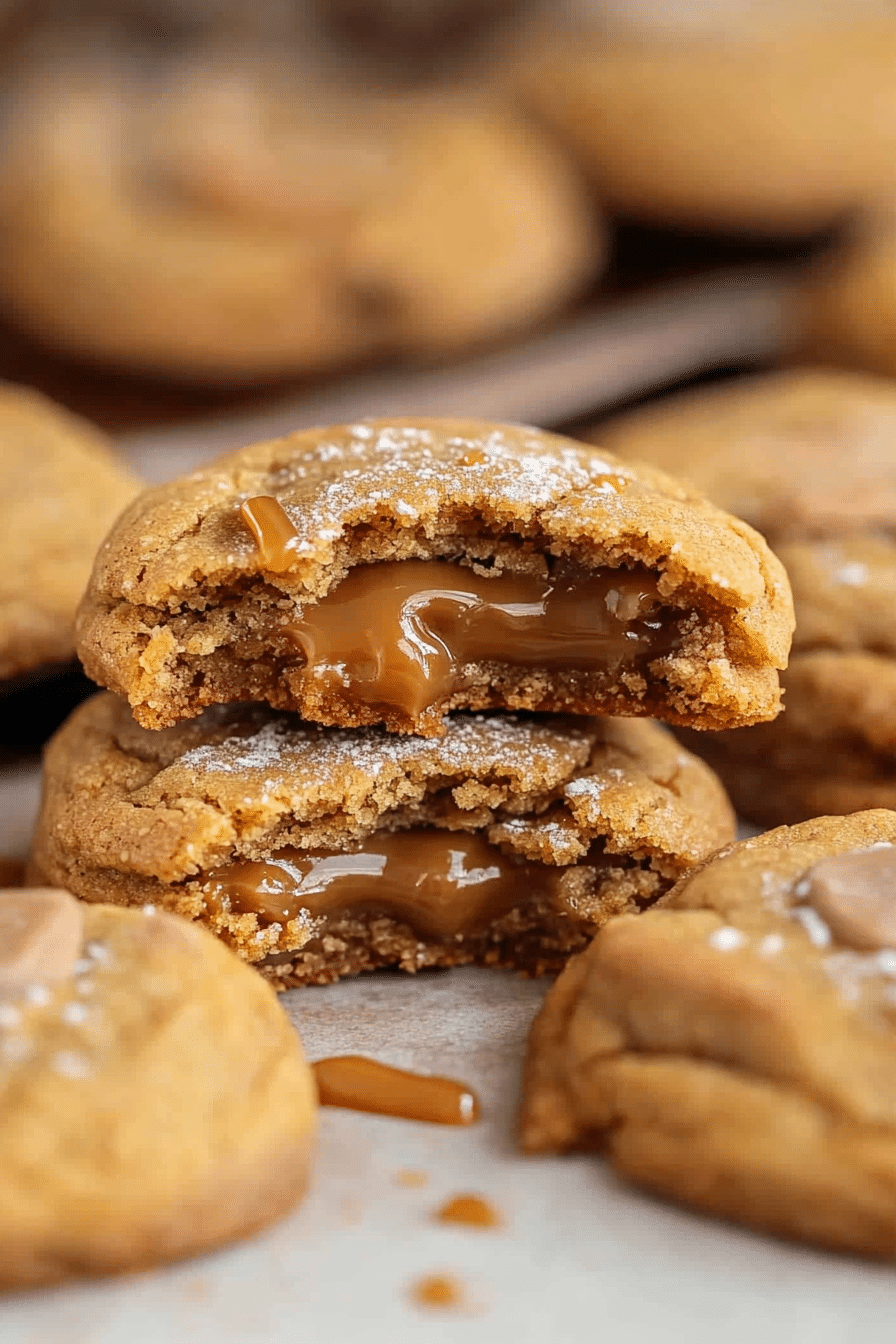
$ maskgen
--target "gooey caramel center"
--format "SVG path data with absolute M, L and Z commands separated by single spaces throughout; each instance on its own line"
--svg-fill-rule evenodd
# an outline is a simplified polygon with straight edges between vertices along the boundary
M 305 913 L 308 920 L 343 912 L 387 914 L 408 923 L 421 935 L 442 938 L 480 931 L 528 897 L 552 891 L 562 870 L 504 854 L 478 835 L 440 830 L 415 830 L 372 835 L 356 852 L 346 853 L 282 848 L 266 860 L 234 862 L 210 873 L 202 891 L 209 909 L 256 914 L 261 924 L 286 923 Z
M 307 608 L 287 631 L 304 656 L 304 678 L 322 688 L 367 704 L 389 706 L 415 717 L 462 689 L 466 665 L 488 662 L 545 670 L 600 670 L 642 665 L 675 649 L 680 641 L 678 614 L 665 607 L 657 589 L 658 576 L 643 568 L 603 569 L 587 573 L 565 568 L 546 578 L 506 572 L 480 573 L 448 561 L 405 560 L 357 566 L 318 603 Z M 260 496 L 243 504 L 242 515 L 254 532 L 264 566 L 272 572 L 286 572 L 295 562 L 295 529 L 277 500 Z

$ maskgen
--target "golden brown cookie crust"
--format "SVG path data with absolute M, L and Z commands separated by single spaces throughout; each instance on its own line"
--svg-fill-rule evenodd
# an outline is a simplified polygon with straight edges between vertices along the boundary
M 208 1250 L 250 1234 L 285 1213 L 305 1192 L 314 1136 L 317 1095 L 294 1030 L 266 985 L 201 928 L 161 912 L 153 914 L 98 905 L 85 907 L 85 952 L 69 978 L 5 1001 L 0 1035 L 0 1288 L 29 1287 L 78 1276 L 133 1271 Z
M 366 89 L 346 75 L 248 56 L 242 49 L 237 60 L 211 56 L 174 66 L 151 83 L 135 79 L 126 62 L 48 55 L 20 72 L 4 157 L 6 190 L 0 206 L 0 289 L 6 310 L 37 338 L 86 359 L 188 381 L 233 385 L 397 354 L 431 355 L 502 336 L 559 308 L 602 266 L 603 233 L 575 172 L 553 142 L 486 90 L 472 94 Z
M 843 818 L 821 818 L 728 847 L 681 881 L 659 906 L 636 921 L 625 915 L 607 924 L 586 952 L 572 960 L 546 999 L 529 1041 L 522 1139 L 529 1151 L 601 1146 L 621 1172 L 647 1187 L 705 1210 L 783 1235 L 891 1259 L 896 1253 L 892 1176 L 896 1143 L 896 1050 L 893 1032 L 896 952 L 858 952 L 837 942 L 829 926 L 807 902 L 808 872 L 821 860 L 859 848 L 896 843 L 896 812 L 874 811 Z
M 391 731 L 439 733 L 446 710 L 499 708 L 654 716 L 699 727 L 731 726 L 773 718 L 779 705 L 777 668 L 786 663 L 792 620 L 789 590 L 781 567 L 757 533 L 662 474 L 621 464 L 611 455 L 533 429 L 451 420 L 393 420 L 308 431 L 238 451 L 183 480 L 146 492 L 122 521 L 98 561 L 79 619 L 79 653 L 91 677 L 128 698 L 140 723 L 161 728 L 212 704 L 259 699 L 319 721 L 347 726 L 383 721 Z M 288 629 L 298 606 L 318 602 L 355 565 L 413 558 L 436 559 L 544 576 L 552 556 L 591 568 L 641 565 L 657 575 L 662 600 L 679 618 L 683 635 L 677 651 L 652 661 L 649 676 L 623 668 L 554 673 L 496 663 L 469 664 L 464 686 L 414 719 L 394 709 L 360 704 L 332 689 L 307 688 Z M 245 498 L 268 494 L 279 500 L 296 532 L 294 569 L 278 575 L 266 570 L 238 508 Z
M 611 912 L 649 905 L 686 870 L 733 836 L 733 813 L 716 777 L 655 724 L 629 720 L 454 716 L 443 739 L 395 737 L 376 729 L 322 729 L 261 708 L 223 707 L 170 729 L 153 733 L 136 725 L 123 702 L 107 693 L 80 707 L 47 748 L 43 802 L 33 848 L 33 870 L 89 901 L 160 905 L 207 924 L 249 961 L 283 958 L 262 968 L 281 988 L 390 964 L 408 969 L 482 961 L 536 971 L 560 966 Z M 329 922 L 321 936 L 299 918 L 285 925 L 261 925 L 256 915 L 213 910 L 202 896 L 205 875 L 231 861 L 264 859 L 282 847 L 349 849 L 378 830 L 404 830 L 418 825 L 479 833 L 504 851 L 563 869 L 561 895 L 521 894 L 520 904 L 482 931 L 459 938 L 425 937 L 397 919 L 351 912 Z M 592 887 L 576 866 L 596 844 L 612 862 Z
M 88 579 L 95 552 L 114 519 L 139 490 L 139 482 L 113 455 L 112 447 L 99 431 L 31 390 L 0 383 L 0 506 L 4 523 L 0 535 L 0 678 L 11 678 L 45 664 L 70 659 L 74 650 L 74 614 Z

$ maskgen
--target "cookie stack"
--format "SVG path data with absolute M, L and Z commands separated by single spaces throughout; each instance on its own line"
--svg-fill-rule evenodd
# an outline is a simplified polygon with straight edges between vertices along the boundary
M 391 964 L 410 970 L 475 961 L 537 971 L 561 966 L 612 913 L 641 910 L 733 834 L 732 812 L 716 777 L 647 717 L 695 728 L 731 728 L 775 717 L 794 616 L 785 572 L 756 532 L 663 474 L 549 434 L 473 422 L 392 420 L 311 431 L 241 450 L 182 480 L 144 493 L 122 517 L 100 552 L 79 619 L 79 649 L 88 674 L 112 691 L 79 709 L 50 744 L 33 860 L 36 873 L 90 901 L 162 906 L 204 923 L 281 988 Z

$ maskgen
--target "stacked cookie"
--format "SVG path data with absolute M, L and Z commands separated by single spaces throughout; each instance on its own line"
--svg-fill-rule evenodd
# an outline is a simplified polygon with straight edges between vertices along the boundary
M 645 460 L 687 478 L 719 504 L 747 519 L 768 538 L 788 570 L 798 615 L 793 654 L 785 677 L 786 711 L 777 721 L 739 731 L 685 738 L 720 772 L 740 813 L 761 824 L 794 823 L 817 815 L 896 806 L 896 640 L 896 552 L 893 533 L 896 526 L 896 386 L 886 380 L 828 370 L 764 376 L 694 393 L 622 417 L 599 428 L 595 435 L 628 460 Z
M 731 809 L 714 775 L 646 717 L 696 728 L 728 728 L 773 718 L 793 623 L 785 572 L 756 532 L 661 473 L 538 431 L 464 422 L 388 421 L 317 430 L 239 451 L 186 478 L 143 494 L 119 521 L 100 553 L 79 618 L 80 652 L 88 673 L 113 691 L 79 709 L 49 747 L 34 872 L 90 901 L 160 905 L 204 923 L 281 988 L 378 966 L 450 965 L 473 961 L 537 970 L 560 967 L 612 913 L 641 910 L 733 834 Z

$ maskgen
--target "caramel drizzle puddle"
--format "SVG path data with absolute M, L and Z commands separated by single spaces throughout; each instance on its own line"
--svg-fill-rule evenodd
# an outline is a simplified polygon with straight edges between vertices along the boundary
M 427 1308 L 444 1309 L 454 1309 L 459 1307 L 465 1302 L 465 1294 L 461 1282 L 452 1275 L 435 1273 L 423 1276 L 410 1286 L 410 1296 L 416 1304 Z
M 420 1075 L 389 1066 L 363 1056 L 348 1055 L 328 1058 L 315 1062 L 312 1067 L 317 1083 L 320 1104 L 412 1120 L 446 1125 L 465 1126 L 475 1123 L 481 1114 L 478 1099 L 468 1085 L 448 1077 Z

